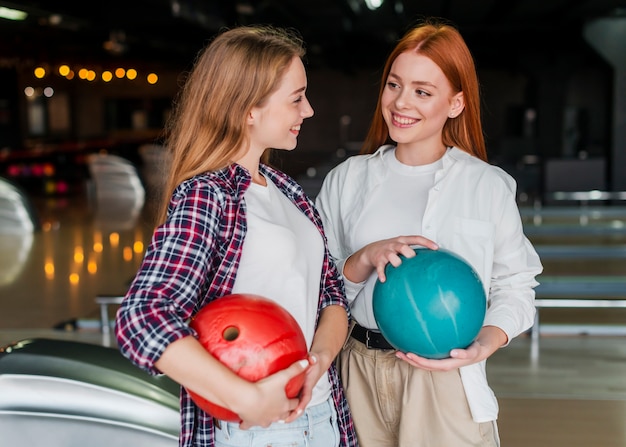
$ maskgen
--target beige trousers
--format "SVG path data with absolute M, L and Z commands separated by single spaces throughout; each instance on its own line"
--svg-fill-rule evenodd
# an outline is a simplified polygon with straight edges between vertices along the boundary
M 415 368 L 395 357 L 394 351 L 371 349 L 349 336 L 337 361 L 355 425 L 360 447 L 496 447 L 500 446 L 496 422 L 476 423 L 472 419 L 458 369 L 448 372 L 430 372 Z

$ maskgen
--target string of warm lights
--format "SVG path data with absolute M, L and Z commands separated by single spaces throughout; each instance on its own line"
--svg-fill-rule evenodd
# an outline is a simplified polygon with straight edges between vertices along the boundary
M 76 71 L 66 64 L 61 64 L 56 70 L 57 75 L 70 80 L 78 79 L 92 82 L 98 79 L 98 74 L 95 70 L 86 68 L 80 68 Z M 115 79 L 124 79 L 132 81 L 140 79 L 137 70 L 133 68 L 125 68 L 119 67 L 112 71 L 108 70 L 104 70 L 100 73 L 99 79 L 107 84 Z M 29 86 L 24 89 L 25 96 L 29 98 L 35 98 L 42 95 L 48 98 L 54 96 L 54 89 L 50 86 L 43 88 L 36 88 Z M 34 68 L 33 73 L 34 77 L 38 79 L 43 79 L 54 74 L 55 71 L 40 65 Z M 145 76 L 145 80 L 152 85 L 156 84 L 159 78 L 156 73 L 150 72 Z
M 98 73 L 94 69 L 81 68 L 76 71 L 72 69 L 69 65 L 63 64 L 58 67 L 56 71 L 57 74 L 69 80 L 76 78 L 88 81 L 95 81 L 98 77 Z M 127 69 L 120 67 L 113 71 L 107 70 L 103 70 L 99 76 L 103 82 L 110 82 L 115 78 L 133 80 L 139 79 L 138 71 L 132 67 Z M 36 67 L 33 71 L 34 76 L 38 79 L 43 79 L 54 71 L 41 65 Z M 145 76 L 145 80 L 152 85 L 156 84 L 159 80 L 157 73 L 151 72 Z

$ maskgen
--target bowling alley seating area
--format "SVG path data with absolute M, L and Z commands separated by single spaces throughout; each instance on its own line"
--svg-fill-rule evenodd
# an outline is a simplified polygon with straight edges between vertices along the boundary
M 601 309 L 606 313 L 624 314 L 626 306 L 626 247 L 623 243 L 626 235 L 626 191 L 607 191 L 606 162 L 604 158 L 589 159 L 555 159 L 547 160 L 544 167 L 542 196 L 529 207 L 522 207 L 521 211 L 527 235 L 534 243 L 544 263 L 545 269 L 537 289 L 537 318 L 532 333 L 536 340 L 542 328 L 541 317 L 545 309 L 579 309 L 591 312 Z M 597 324 L 591 319 L 578 325 L 560 327 L 561 330 L 587 333 L 626 334 L 626 326 L 618 319 L 613 321 L 601 319 L 601 324 Z M 585 271 L 576 270 L 577 264 L 585 267 Z
M 520 197 L 520 211 L 527 234 L 541 256 L 544 266 L 537 290 L 538 317 L 535 326 L 492 357 L 487 365 L 488 377 L 501 405 L 500 430 L 504 446 L 626 447 L 626 228 L 626 201 L 622 194 L 596 190 L 569 190 Z M 79 343 L 97 346 L 116 358 L 115 341 L 111 330 L 114 313 L 141 260 L 151 234 L 154 198 L 159 192 L 159 176 L 154 177 L 155 167 L 165 168 L 167 161 L 157 146 L 143 149 L 143 159 L 125 160 L 107 156 L 107 163 L 95 169 L 96 155 L 82 193 L 44 196 L 28 193 L 10 182 L 0 184 L 4 191 L 0 218 L 5 222 L 8 209 L 16 222 L 0 224 L 0 295 L 3 301 L 0 316 L 0 346 L 33 339 L 35 353 L 25 352 L 32 358 L 41 346 L 50 346 L 50 339 L 60 343 L 46 355 L 60 357 L 60 364 L 68 365 L 66 343 Z M 331 166 L 352 152 L 339 150 L 329 161 L 313 168 L 308 182 L 302 182 L 311 196 L 315 195 L 321 179 Z M 0 397 L 0 412 L 9 404 Z M 118 182 L 126 182 L 124 187 L 116 189 Z

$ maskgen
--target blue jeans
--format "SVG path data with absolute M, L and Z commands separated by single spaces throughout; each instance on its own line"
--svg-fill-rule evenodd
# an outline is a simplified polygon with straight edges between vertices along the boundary
M 259 427 L 253 427 L 247 430 L 240 430 L 238 424 L 221 421 L 221 428 L 216 428 L 215 435 L 216 447 L 263 447 L 267 446 L 276 447 L 339 447 L 339 433 L 337 419 L 337 415 L 332 398 L 325 402 L 306 409 L 300 417 L 289 424 L 281 423 L 274 423 L 267 428 Z

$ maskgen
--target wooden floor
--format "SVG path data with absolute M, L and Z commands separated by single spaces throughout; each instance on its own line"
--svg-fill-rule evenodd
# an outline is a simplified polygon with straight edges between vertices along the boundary
M 487 371 L 491 385 L 500 403 L 499 429 L 503 447 L 626 447 L 626 335 L 589 335 L 586 326 L 626 329 L 626 309 L 542 309 L 542 332 L 538 340 L 524 334 L 494 355 L 488 362 Z M 123 294 L 140 261 L 151 232 L 149 223 L 150 209 L 130 210 L 121 215 L 97 209 L 83 198 L 34 200 L 43 228 L 32 236 L 0 235 L 0 345 L 28 338 L 39 337 L 81 340 L 89 343 L 115 345 L 113 340 L 103 337 L 99 329 L 96 296 Z M 626 213 L 614 212 L 582 221 L 576 213 L 546 211 L 540 220 L 526 209 L 524 215 L 531 239 L 538 246 L 571 246 L 618 247 L 626 244 L 626 233 L 613 230 L 608 233 L 591 232 L 582 226 L 626 228 Z M 602 257 L 602 248 L 590 259 L 568 256 L 563 259 L 548 255 L 544 261 L 545 275 L 597 275 L 626 276 L 626 260 L 619 255 Z M 567 234 L 542 229 L 552 225 L 575 225 L 577 221 L 582 229 L 578 234 L 570 228 Z M 567 325 L 569 332 L 553 330 Z
M 589 447 L 593 446 L 612 447 L 623 447 L 626 443 L 626 405 L 625 401 L 545 399 L 500 398 L 501 411 L 499 422 L 502 447 Z

